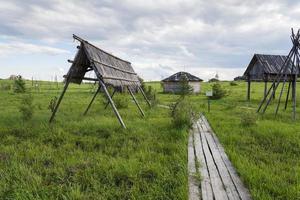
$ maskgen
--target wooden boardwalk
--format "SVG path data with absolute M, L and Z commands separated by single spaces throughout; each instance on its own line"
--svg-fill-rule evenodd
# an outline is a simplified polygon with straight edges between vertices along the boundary
M 198 121 L 194 125 L 189 138 L 188 151 L 189 184 L 189 200 L 196 200 L 201 199 L 206 200 L 250 200 L 251 198 L 249 192 L 244 186 L 224 151 L 216 136 L 213 132 L 206 118 L 202 115 Z

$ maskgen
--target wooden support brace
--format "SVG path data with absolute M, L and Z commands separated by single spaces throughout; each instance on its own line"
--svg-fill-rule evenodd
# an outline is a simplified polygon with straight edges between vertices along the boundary
M 139 86 L 138 87 L 138 88 L 142 94 L 149 107 L 151 107 L 151 104 L 144 92 L 142 88 Z
M 105 106 L 105 110 L 107 108 L 110 102 L 108 100 Z M 116 91 L 116 89 L 114 89 L 113 93 L 112 93 L 111 97 L 112 99 Z
M 250 101 L 250 97 L 251 85 L 251 81 L 249 77 L 248 80 L 248 85 L 247 96 L 247 100 Z
M 128 90 L 134 101 L 142 115 L 144 118 L 145 115 L 143 111 L 137 101 L 131 90 L 129 86 L 127 86 Z
M 57 103 L 51 116 L 49 122 L 50 123 L 52 122 L 54 118 L 60 104 L 67 89 L 70 82 L 70 78 L 68 78 L 67 77 L 66 82 L 64 86 L 64 88 L 59 98 Z
M 116 107 L 111 97 L 110 96 L 108 91 L 104 83 L 100 78 L 99 81 L 99 82 L 103 89 L 105 94 L 107 97 L 112 107 L 114 112 L 117 117 L 119 122 L 122 126 L 122 127 L 126 129 L 126 127 Z
M 91 101 L 85 111 L 83 115 L 86 115 L 91 106 L 97 95 L 100 91 L 101 87 L 101 85 L 99 85 L 97 90 L 94 95 Z

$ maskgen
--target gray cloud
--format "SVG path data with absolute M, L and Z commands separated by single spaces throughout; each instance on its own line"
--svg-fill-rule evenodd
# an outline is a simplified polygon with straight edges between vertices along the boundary
M 65 1 L 61 0 L 45 1 L 27 1 L 16 0 L 0 2 L 0 18 L 2 19 L 0 29 L 0 37 L 10 37 L 22 42 L 35 41 L 40 41 L 51 44 L 67 43 L 71 41 L 70 37 L 74 32 L 94 42 L 103 48 L 123 58 L 130 60 L 141 75 L 148 79 L 159 79 L 164 75 L 176 72 L 186 66 L 191 70 L 203 73 L 205 77 L 200 77 L 206 79 L 217 71 L 226 78 L 231 78 L 241 73 L 248 63 L 253 53 L 276 53 L 285 54 L 290 47 L 289 35 L 291 27 L 298 28 L 300 21 L 300 4 L 294 1 L 276 0 L 263 1 L 253 0 L 177 0 L 169 1 L 161 0 L 139 1 L 135 0 L 111 1 L 107 0 L 97 1 Z

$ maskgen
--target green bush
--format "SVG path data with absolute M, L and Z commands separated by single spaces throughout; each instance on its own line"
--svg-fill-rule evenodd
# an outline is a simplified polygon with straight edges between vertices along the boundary
M 241 116 L 241 125 L 244 126 L 252 126 L 256 124 L 257 118 L 256 113 L 248 111 L 244 112 L 243 112 Z
M 19 77 L 18 75 L 14 81 L 14 92 L 17 93 L 24 93 L 26 89 L 25 86 L 25 82 L 22 77 L 22 76 L 19 75 Z
M 178 128 L 191 127 L 193 122 L 193 109 L 191 103 L 186 99 L 182 99 L 181 97 L 176 103 L 171 105 L 170 107 L 171 111 L 172 122 L 174 126 Z
M 52 98 L 49 103 L 48 108 L 53 114 L 57 101 L 57 97 L 56 96 Z
M 156 90 L 154 90 L 152 86 L 148 86 L 146 90 L 144 90 L 145 94 L 147 98 L 150 102 L 152 106 L 154 106 L 158 104 L 158 99 L 156 98 L 157 94 Z
M 223 88 L 222 88 L 221 84 L 217 83 L 215 83 L 215 85 L 214 83 L 212 87 L 213 93 L 213 97 L 212 95 L 211 99 L 220 99 L 224 97 L 225 95 L 226 97 L 227 91 Z
M 6 91 L 11 90 L 11 84 L 7 83 L 1 83 L 1 90 L 2 90 Z
M 188 95 L 192 94 L 193 90 L 192 86 L 189 85 L 187 77 L 183 76 L 180 81 L 180 84 L 179 93 L 181 96 L 183 98 Z
M 28 120 L 32 119 L 34 111 L 33 98 L 31 94 L 27 95 L 22 96 L 21 101 L 21 103 L 19 107 L 19 112 L 20 110 L 22 120 L 25 121 L 30 121 Z
M 231 81 L 230 84 L 230 86 L 237 86 L 238 85 L 235 81 Z
M 117 109 L 119 109 L 128 108 L 129 104 L 129 100 L 128 95 L 120 94 L 116 95 L 115 95 L 113 99 L 114 102 Z

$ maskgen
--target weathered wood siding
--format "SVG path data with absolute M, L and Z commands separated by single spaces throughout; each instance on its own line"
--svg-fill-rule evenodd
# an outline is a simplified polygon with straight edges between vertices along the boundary
M 163 82 L 163 91 L 167 93 L 176 93 L 180 92 L 180 82 Z M 195 93 L 199 93 L 201 90 L 200 82 L 189 82 L 189 85 L 192 86 L 194 94 Z

